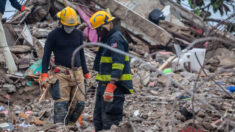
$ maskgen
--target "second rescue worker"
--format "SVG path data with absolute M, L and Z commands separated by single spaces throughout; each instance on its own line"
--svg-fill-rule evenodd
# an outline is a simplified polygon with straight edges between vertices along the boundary
M 94 68 L 98 73 L 96 76 L 96 80 L 99 82 L 96 95 L 96 100 L 94 112 L 94 116 L 93 121 L 94 121 L 95 131 L 107 130 L 113 125 L 118 125 L 121 120 L 122 120 L 123 106 L 125 98 L 124 94 L 128 94 L 133 93 L 132 75 L 131 74 L 130 61 L 129 57 L 112 51 L 105 48 L 100 47 L 95 59 Z M 98 11 L 90 18 L 90 22 L 93 28 L 97 29 L 99 37 L 101 38 L 101 42 L 106 44 L 112 47 L 120 50 L 125 52 L 129 52 L 129 47 L 128 43 L 120 31 L 114 26 L 112 22 L 115 18 L 110 16 L 107 12 L 103 11 Z

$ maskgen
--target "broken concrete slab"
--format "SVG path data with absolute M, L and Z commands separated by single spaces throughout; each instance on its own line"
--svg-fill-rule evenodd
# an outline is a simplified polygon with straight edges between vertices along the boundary
M 10 50 L 12 53 L 18 53 L 16 54 L 21 53 L 31 52 L 32 48 L 30 46 L 24 45 L 14 45 L 16 46 L 12 46 L 11 45 Z
M 39 39 L 39 40 L 35 38 L 34 39 L 34 48 L 38 57 L 38 58 L 42 58 L 43 57 L 44 49 L 45 41 L 47 40 L 43 39 Z
M 47 38 L 48 35 L 51 30 L 41 28 L 37 28 L 35 26 L 32 30 L 32 32 L 33 36 L 39 39 L 43 38 Z
M 6 93 L 11 93 L 16 92 L 16 87 L 12 84 L 4 84 L 2 87 L 3 90 L 6 91 L 8 92 Z
M 33 1 L 30 3 L 34 5 L 34 10 L 32 10 L 31 15 L 30 13 L 26 20 L 27 23 L 30 24 L 38 22 L 47 17 L 50 7 L 50 3 L 52 3 L 52 1 L 44 0 L 35 0 L 37 1 Z
M 154 24 L 148 20 L 141 16 L 137 13 L 129 9 L 117 0 L 95 0 L 93 1 L 102 7 L 107 8 L 109 8 L 112 13 L 117 17 L 119 17 L 122 21 L 122 26 L 137 36 L 141 36 L 141 38 L 152 45 L 160 44 L 166 46 L 170 40 L 171 40 L 172 36 L 162 28 Z
M 232 52 L 225 48 L 218 48 L 215 52 L 213 58 L 218 58 L 218 59 L 220 62 L 220 64 L 218 65 L 223 66 L 227 66 L 231 65 L 235 63 L 235 53 L 233 50 Z
M 21 34 L 26 41 L 27 41 L 32 47 L 34 43 L 33 42 L 33 38 L 29 29 L 27 25 L 25 25 L 21 33 Z
M 20 44 L 19 41 L 16 41 L 18 37 L 18 36 L 14 30 L 13 26 L 9 24 L 5 24 L 3 25 L 4 29 L 6 38 L 8 46 L 13 46 L 17 44 Z
M 19 69 L 25 69 L 29 67 L 30 65 L 30 59 L 32 58 L 27 58 L 29 57 L 25 58 L 22 58 L 19 63 Z
M 149 83 L 150 79 L 150 71 L 147 71 L 143 70 L 141 72 L 140 70 L 137 74 L 140 76 L 140 79 L 144 86 L 145 86 Z
M 137 92 L 141 86 L 140 77 L 137 75 L 133 75 L 133 82 L 134 88 L 136 88 Z

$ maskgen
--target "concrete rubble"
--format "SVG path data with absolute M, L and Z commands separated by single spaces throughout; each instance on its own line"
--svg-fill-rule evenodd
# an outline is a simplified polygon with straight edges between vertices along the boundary
M 140 13 L 142 9 L 141 4 L 147 4 L 143 2 L 138 4 L 130 13 L 130 19 L 138 14 L 138 19 L 143 20 L 147 27 L 154 27 L 156 30 L 148 40 L 149 32 L 143 27 L 135 27 L 138 25 L 131 25 L 134 27 L 128 28 L 122 24 L 131 24 L 135 19 L 128 21 L 125 19 L 120 19 L 120 27 L 130 43 L 130 53 L 145 60 L 147 63 L 141 63 L 135 58 L 131 59 L 131 65 L 133 77 L 134 90 L 134 94 L 126 96 L 125 100 L 123 120 L 119 126 L 112 126 L 110 132 L 142 132 L 175 131 L 191 128 L 197 129 L 205 132 L 210 131 L 222 131 L 235 129 L 235 104 L 234 100 L 235 94 L 227 90 L 226 87 L 231 86 L 235 86 L 235 48 L 219 42 L 214 42 L 208 41 L 210 45 L 217 45 L 206 47 L 201 43 L 194 47 L 207 48 L 203 69 L 198 72 L 191 72 L 184 70 L 173 72 L 171 70 L 167 72 L 163 72 L 164 76 L 150 69 L 148 64 L 157 69 L 165 63 L 168 58 L 176 55 L 172 45 L 174 42 L 185 46 L 185 40 L 187 44 L 200 37 L 192 36 L 182 41 L 189 32 L 194 32 L 192 27 L 183 23 L 186 27 L 175 26 L 177 29 L 169 29 L 166 25 L 175 25 L 170 22 L 163 21 L 160 25 L 156 26 L 146 19 L 147 15 L 147 11 Z M 43 54 L 43 49 L 48 33 L 58 26 L 58 22 L 55 17 L 56 12 L 64 8 L 64 5 L 68 5 L 72 4 L 86 10 L 88 16 L 101 8 L 110 8 L 108 0 L 80 0 L 82 1 L 72 0 L 63 2 L 63 0 L 28 0 L 25 4 L 29 6 L 33 5 L 32 13 L 26 17 L 20 17 L 8 23 L 11 28 L 7 28 L 11 37 L 7 39 L 11 52 L 18 67 L 17 73 L 13 74 L 9 74 L 6 70 L 6 66 L 3 54 L 0 52 L 0 132 L 2 128 L 1 123 L 7 123 L 13 125 L 15 132 L 33 132 L 31 131 L 52 132 L 59 130 L 53 123 L 53 101 L 48 93 L 47 98 L 39 105 L 38 100 L 42 92 L 38 83 L 39 73 L 36 73 L 30 76 L 25 76 L 26 70 L 36 62 L 40 62 Z M 86 107 L 83 114 L 83 122 L 82 126 L 66 126 L 68 132 L 79 131 L 86 132 L 95 131 L 92 122 L 97 83 L 95 80 L 95 73 L 92 69 L 93 64 L 97 47 L 86 47 L 85 51 L 87 63 L 92 76 L 91 80 L 85 84 L 88 90 L 87 95 Z M 25 24 L 27 24 L 33 40 L 33 45 L 21 35 Z M 155 45 L 152 43 L 155 34 L 159 30 L 166 36 Z M 110 0 L 113 4 L 125 5 L 125 11 L 132 6 L 125 0 Z M 184 88 L 193 92 L 194 96 L 186 92 L 167 77 L 170 77 L 181 84 Z M 124 15 L 117 10 L 111 10 L 111 13 L 117 17 Z M 78 28 L 83 30 L 88 26 L 83 20 L 82 23 Z M 172 33 L 184 28 L 183 36 Z M 158 2 L 157 6 L 161 9 L 165 6 Z M 17 18 L 20 14 L 19 12 L 14 15 L 12 19 Z M 164 69 L 171 68 L 171 65 L 167 65 Z M 200 101 L 199 98 L 206 102 L 208 105 Z M 150 10 L 157 7 L 149 6 Z M 18 25 L 23 20 L 24 24 Z M 138 32 L 132 32 L 136 28 Z M 178 19 L 177 17 L 173 15 L 174 19 Z M 84 39 L 89 42 L 89 38 Z M 141 29 L 145 32 L 139 32 Z M 11 39 L 16 37 L 18 39 Z

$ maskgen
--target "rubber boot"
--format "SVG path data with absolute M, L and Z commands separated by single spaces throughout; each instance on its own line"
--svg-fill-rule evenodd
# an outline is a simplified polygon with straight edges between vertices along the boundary
M 76 123 L 74 122 L 78 121 L 78 119 L 81 115 L 83 111 L 85 106 L 85 102 L 81 101 L 80 101 L 78 102 L 77 103 L 75 109 L 71 115 L 70 117 L 70 121 Z
M 64 120 L 68 111 L 68 102 L 58 102 L 54 104 L 54 123 L 56 124 L 60 124 L 60 123 L 64 124 L 65 122 L 66 126 L 68 124 L 68 120 L 66 119 L 64 123 Z

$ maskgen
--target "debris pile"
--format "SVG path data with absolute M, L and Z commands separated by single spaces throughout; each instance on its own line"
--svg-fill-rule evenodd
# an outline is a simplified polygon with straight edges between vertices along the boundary
M 197 55 L 198 52 L 193 49 L 189 53 L 179 48 L 187 46 L 192 42 L 197 39 L 207 35 L 207 31 L 212 30 L 199 17 L 177 5 L 168 1 L 150 1 L 150 5 L 144 2 L 138 4 L 131 0 L 88 0 L 73 1 L 63 0 L 27 0 L 26 5 L 32 7 L 32 13 L 28 14 L 16 13 L 10 21 L 4 24 L 6 34 L 9 47 L 15 61 L 18 67 L 18 72 L 14 74 L 10 74 L 6 72 L 7 67 L 2 52 L 0 54 L 0 103 L 0 130 L 29 131 L 55 131 L 58 129 L 53 123 L 53 100 L 49 97 L 40 104 L 38 102 L 42 90 L 38 84 L 41 66 L 41 60 L 43 53 L 43 49 L 48 33 L 60 25 L 56 18 L 56 13 L 66 6 L 70 6 L 77 10 L 81 18 L 81 23 L 78 27 L 84 34 L 86 42 L 97 42 L 98 40 L 96 32 L 90 28 L 89 23 L 87 19 L 97 10 L 109 8 L 112 14 L 119 19 L 117 23 L 125 36 L 130 43 L 130 53 L 143 59 L 145 63 L 140 62 L 137 58 L 132 58 L 131 63 L 135 93 L 126 97 L 123 120 L 119 126 L 113 126 L 110 130 L 115 132 L 128 131 L 145 131 L 149 132 L 162 131 L 184 131 L 195 129 L 203 131 L 224 131 L 225 128 L 229 130 L 235 129 L 235 114 L 234 110 L 235 106 L 234 98 L 235 72 L 235 52 L 234 47 L 221 42 L 217 42 L 206 40 L 193 46 L 207 51 Z M 95 89 L 97 86 L 95 79 L 95 73 L 92 68 L 97 47 L 86 47 L 85 51 L 87 63 L 92 75 L 92 79 L 86 84 L 88 89 L 87 96 L 86 107 L 83 114 L 83 124 L 75 126 L 66 126 L 71 131 L 85 131 L 89 132 L 94 130 L 92 122 L 95 98 Z M 167 10 L 173 10 L 177 14 L 169 13 L 166 20 L 160 20 L 158 26 L 148 20 L 149 13 L 155 8 Z M 231 34 L 226 33 L 225 37 L 229 42 L 235 40 Z M 215 36 L 221 37 L 220 31 L 217 31 Z M 162 73 L 156 72 L 155 68 L 164 72 Z M 192 20 L 187 16 L 189 14 L 194 18 Z M 196 72 L 192 67 L 198 66 Z M 203 56 L 201 61 L 199 56 Z M 182 17 L 185 21 L 181 21 Z M 144 10 L 148 7 L 149 10 Z

